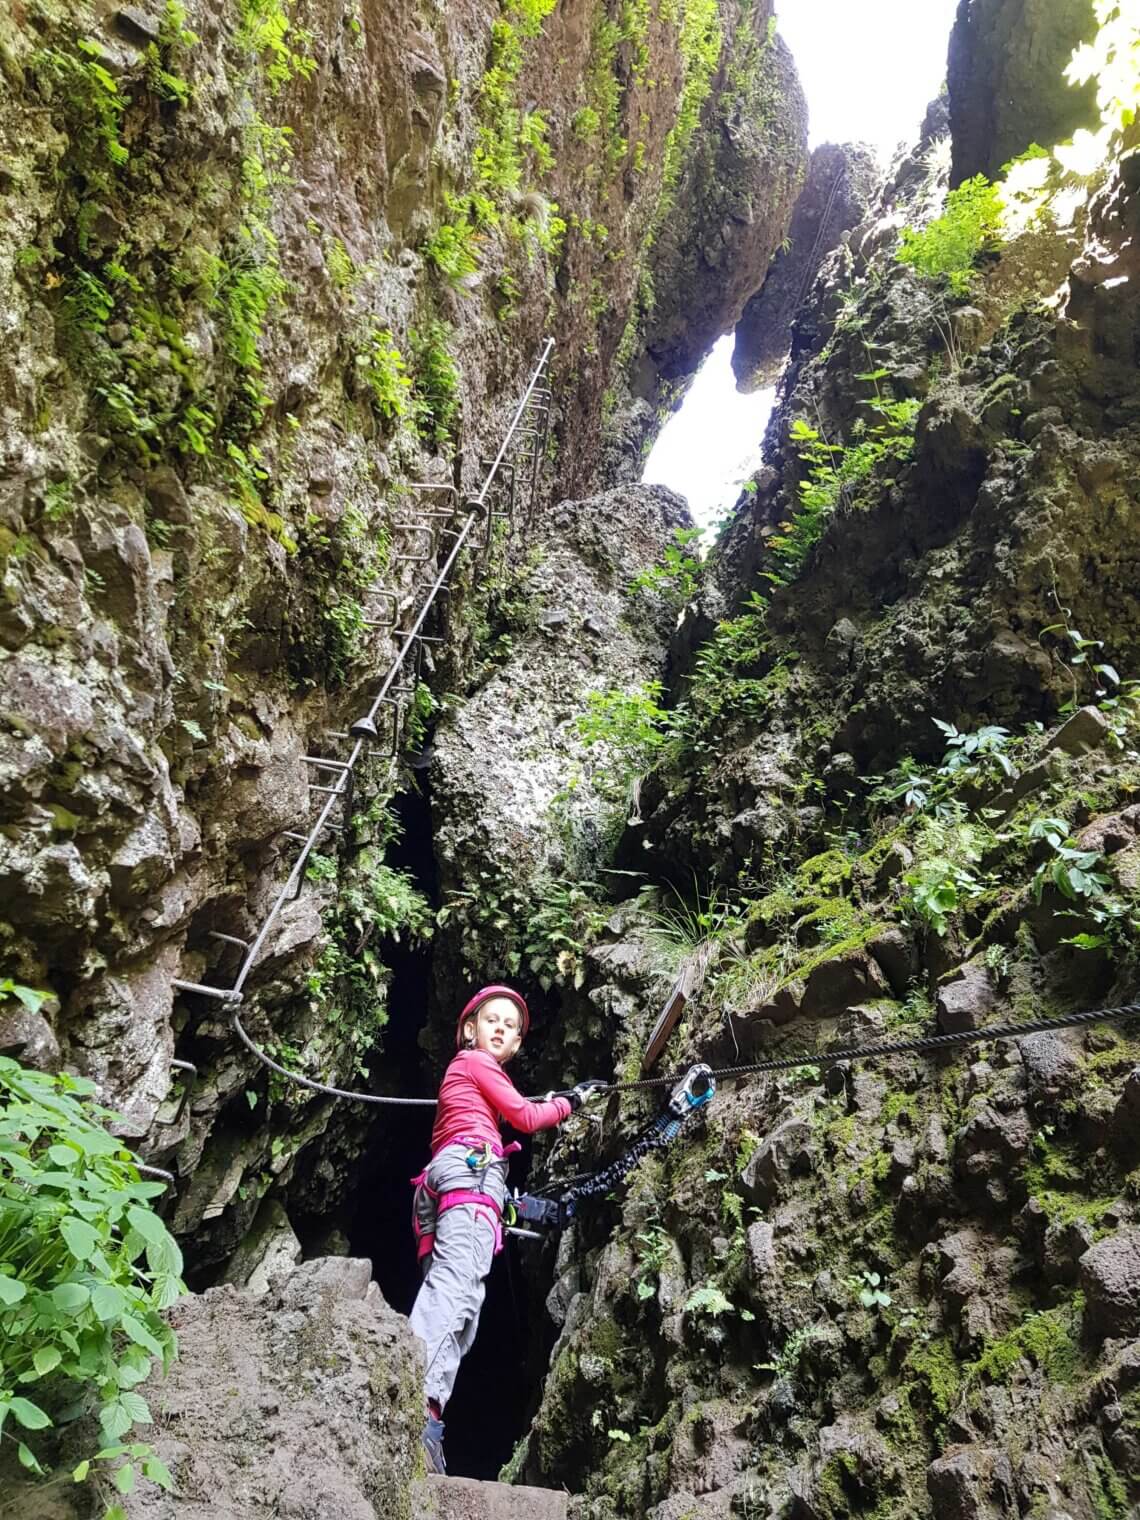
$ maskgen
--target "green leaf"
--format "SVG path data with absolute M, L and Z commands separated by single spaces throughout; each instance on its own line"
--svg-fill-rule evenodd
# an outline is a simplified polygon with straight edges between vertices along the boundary
M 18 1446 L 18 1458 L 22 1466 L 39 1475 L 44 1475 L 44 1470 L 28 1446 L 21 1442 Z
M 152 1424 L 152 1417 L 145 1399 L 133 1392 L 125 1392 L 120 1395 L 119 1401 L 134 1423 Z
M 110 1440 L 114 1440 L 128 1431 L 133 1423 L 131 1416 L 124 1407 L 121 1397 L 106 1404 L 99 1410 L 99 1420 L 105 1437 Z
M 128 1495 L 133 1491 L 135 1484 L 135 1470 L 132 1463 L 126 1462 L 114 1471 L 113 1479 L 116 1486 L 122 1494 Z
M 143 1471 L 146 1477 L 167 1491 L 173 1491 L 173 1479 L 166 1465 L 157 1456 L 151 1455 L 145 1458 L 143 1462 Z
M 0 1303 L 7 1305 L 13 1305 L 24 1299 L 27 1293 L 27 1288 L 25 1284 L 6 1274 L 0 1272 Z
M 38 1375 L 43 1377 L 58 1367 L 62 1359 L 61 1353 L 55 1347 L 40 1347 L 33 1353 L 33 1364 Z
M 134 1343 L 149 1351 L 156 1356 L 161 1356 L 163 1352 L 162 1345 L 140 1320 L 129 1314 L 124 1314 L 120 1320 L 120 1326 Z
M 99 1320 L 104 1323 L 118 1316 L 125 1306 L 126 1298 L 122 1289 L 112 1283 L 104 1283 L 93 1289 L 91 1301 L 93 1310 Z
M 74 1314 L 86 1307 L 90 1300 L 90 1291 L 85 1285 L 74 1282 L 64 1282 L 53 1289 L 51 1295 L 52 1301 L 61 1312 Z
M 165 1227 L 159 1218 L 149 1210 L 133 1205 L 127 1209 L 127 1215 L 130 1225 L 146 1242 L 158 1245 L 164 1242 L 167 1236 Z
M 81 1219 L 69 1216 L 61 1221 L 59 1230 L 71 1254 L 79 1261 L 87 1261 L 100 1242 L 99 1234 L 92 1226 Z
M 91 1463 L 89 1459 L 85 1459 L 78 1464 L 72 1471 L 72 1477 L 74 1482 L 79 1483 L 85 1481 L 90 1471 Z
M 46 1428 L 52 1424 L 50 1417 L 37 1405 L 26 1399 L 19 1397 L 13 1397 L 9 1403 L 9 1410 L 13 1417 L 25 1428 L 31 1430 L 37 1430 Z

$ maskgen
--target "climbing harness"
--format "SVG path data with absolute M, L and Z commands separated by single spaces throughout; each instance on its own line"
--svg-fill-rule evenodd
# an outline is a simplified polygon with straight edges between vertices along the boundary
M 562 1185 L 561 1195 L 556 1199 L 542 1196 L 542 1192 L 512 1195 L 509 1202 L 514 1218 L 508 1216 L 508 1230 L 517 1219 L 562 1228 L 573 1218 L 583 1200 L 607 1193 L 628 1175 L 645 1155 L 669 1145 L 677 1136 L 688 1118 L 711 1102 L 716 1090 L 714 1075 L 705 1063 L 692 1065 L 675 1085 L 664 1110 L 627 1150 L 604 1168 Z M 538 1232 L 524 1232 L 532 1236 Z

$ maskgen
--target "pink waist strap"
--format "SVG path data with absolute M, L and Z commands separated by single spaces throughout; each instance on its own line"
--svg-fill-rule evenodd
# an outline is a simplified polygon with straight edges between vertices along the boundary
M 447 1141 L 433 1153 L 432 1159 L 442 1150 L 451 1145 L 464 1145 L 473 1150 L 481 1150 L 487 1146 L 498 1160 L 518 1152 L 522 1149 L 520 1142 L 515 1141 L 504 1147 L 498 1142 L 490 1139 L 465 1136 L 459 1136 Z

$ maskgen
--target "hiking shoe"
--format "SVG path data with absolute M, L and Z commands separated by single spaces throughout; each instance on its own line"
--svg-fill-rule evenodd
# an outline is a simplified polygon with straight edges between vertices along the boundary
M 443 1450 L 444 1422 L 429 1415 L 425 1423 L 421 1439 L 430 1469 L 441 1476 L 447 1474 Z

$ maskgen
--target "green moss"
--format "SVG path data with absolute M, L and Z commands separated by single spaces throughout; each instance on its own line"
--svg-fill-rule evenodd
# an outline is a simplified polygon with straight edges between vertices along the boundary
M 1128 1486 L 1107 1455 L 1097 1449 L 1088 1453 L 1084 1469 L 1088 1483 L 1088 1494 L 1097 1520 L 1125 1520 L 1134 1513 L 1129 1501 Z
M 904 1364 L 925 1391 L 934 1412 L 940 1421 L 947 1419 L 958 1403 L 962 1385 L 959 1362 L 948 1339 L 941 1336 L 918 1342 L 907 1354 Z
M 832 849 L 809 858 L 801 863 L 796 872 L 797 885 L 807 888 L 816 888 L 826 892 L 840 892 L 850 882 L 852 874 L 852 861 L 850 856 L 842 850 Z
M 1073 1332 L 1079 1323 L 1080 1305 L 1079 1296 L 1070 1307 L 1043 1311 L 1031 1315 L 1006 1335 L 986 1344 L 981 1354 L 966 1372 L 969 1378 L 984 1378 L 991 1382 L 1002 1384 L 1012 1382 L 1027 1359 L 1055 1382 L 1070 1382 L 1075 1375 L 1080 1360 Z
M 895 1091 L 888 1094 L 884 1101 L 880 1117 L 883 1125 L 887 1125 L 898 1120 L 903 1114 L 913 1122 L 917 1122 L 918 1114 L 918 1098 L 916 1094 Z
M 858 914 L 856 921 L 860 923 L 860 927 L 847 934 L 836 942 L 826 944 L 793 966 L 780 981 L 779 986 L 783 987 L 798 979 L 806 980 L 817 967 L 829 961 L 862 949 L 882 931 L 884 925 L 878 920 L 868 921 Z

